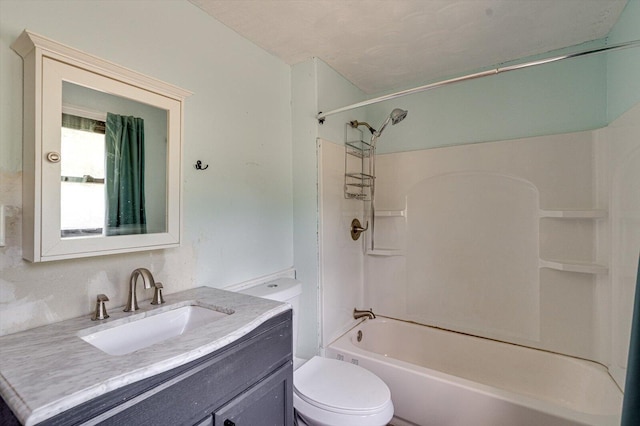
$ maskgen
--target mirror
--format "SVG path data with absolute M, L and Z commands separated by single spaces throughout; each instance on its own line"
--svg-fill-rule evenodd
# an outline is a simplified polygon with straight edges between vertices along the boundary
M 24 58 L 23 216 L 23 258 L 35 262 L 175 247 L 181 243 L 181 182 L 183 102 L 190 92 L 84 53 L 29 32 L 25 31 L 11 47 Z
M 91 89 L 63 80 L 62 87 L 61 144 L 61 238 L 107 236 L 167 232 L 166 209 L 167 111 L 156 107 Z M 140 127 L 139 132 L 134 128 L 137 123 Z M 112 117 L 108 121 L 108 112 Z

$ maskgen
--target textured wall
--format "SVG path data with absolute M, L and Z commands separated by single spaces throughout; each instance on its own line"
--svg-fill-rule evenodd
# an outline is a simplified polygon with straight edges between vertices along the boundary
M 607 109 L 608 121 L 612 122 L 640 101 L 640 81 L 637 77 L 640 73 L 640 48 L 636 48 L 607 53 Z M 616 44 L 640 39 L 640 0 L 629 0 L 625 9 L 608 37 L 608 44 Z
M 177 249 L 38 264 L 30 264 L 21 260 L 20 213 L 8 218 L 8 245 L 0 250 L 0 335 L 71 317 L 90 314 L 97 293 L 108 293 L 111 308 L 124 304 L 129 273 L 136 267 L 147 267 L 164 283 L 167 294 L 200 285 L 223 287 L 290 268 L 293 264 L 291 141 L 291 68 L 228 29 L 187 1 L 84 2 L 3 0 L 0 5 L 0 203 L 19 208 L 21 204 L 22 60 L 9 46 L 25 28 L 55 40 L 189 90 L 195 94 L 186 101 L 183 196 L 184 204 L 184 235 L 182 247 Z M 202 173 L 193 168 L 197 159 L 210 166 Z M 150 298 L 152 294 L 140 293 L 139 298 Z

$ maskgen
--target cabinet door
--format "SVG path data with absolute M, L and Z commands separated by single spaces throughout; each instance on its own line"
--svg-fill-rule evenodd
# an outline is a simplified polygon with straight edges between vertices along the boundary
M 181 189 L 183 102 L 190 92 L 26 31 L 11 45 L 24 59 L 23 224 L 23 257 L 30 262 L 39 262 L 174 247 L 179 247 L 181 239 Z M 127 161 L 115 147 L 108 151 L 105 134 L 115 134 L 104 129 L 107 113 L 142 118 L 137 123 L 144 131 L 144 145 L 139 144 L 137 161 Z M 118 166 L 107 173 L 105 165 L 108 158 L 128 164 L 135 177 L 125 177 Z M 109 216 L 107 189 L 121 186 L 136 187 L 136 198 L 128 191 L 111 194 L 112 208 Z M 136 206 L 136 212 L 126 212 L 117 207 L 116 199 L 126 206 Z
M 214 426 L 284 426 L 293 425 L 293 371 L 292 364 L 289 363 L 235 398 L 214 413 Z
M 195 425 L 196 426 L 213 426 L 213 418 L 211 415 L 209 416 Z

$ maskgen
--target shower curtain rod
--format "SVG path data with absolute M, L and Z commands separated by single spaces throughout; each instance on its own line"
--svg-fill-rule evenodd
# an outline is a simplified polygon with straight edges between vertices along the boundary
M 640 40 L 635 40 L 598 48 L 586 50 L 539 60 L 496 68 L 480 72 L 470 74 L 404 90 L 353 104 L 326 112 L 319 112 L 316 116 L 320 124 L 323 124 L 327 116 L 357 108 L 393 99 L 412 94 L 417 93 L 452 84 L 502 73 L 554 62 L 566 59 L 592 55 L 611 51 L 640 46 Z

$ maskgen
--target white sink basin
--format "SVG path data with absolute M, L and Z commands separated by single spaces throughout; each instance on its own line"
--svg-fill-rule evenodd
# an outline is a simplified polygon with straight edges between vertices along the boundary
M 190 305 L 139 319 L 80 337 L 85 341 L 106 353 L 112 355 L 124 355 L 183 334 L 188 331 L 202 326 L 227 316 L 228 314 L 199 306 Z

